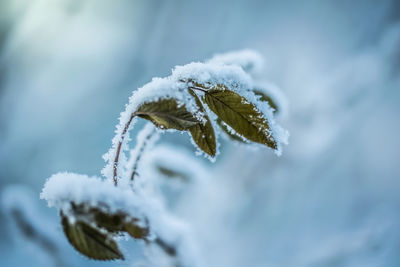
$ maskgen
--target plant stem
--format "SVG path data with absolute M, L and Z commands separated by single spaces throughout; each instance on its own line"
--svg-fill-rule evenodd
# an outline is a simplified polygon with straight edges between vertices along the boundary
M 138 173 L 136 173 L 138 166 L 139 163 L 145 149 L 148 144 L 149 140 L 153 137 L 156 132 L 156 131 L 155 127 L 145 138 L 139 150 L 136 158 L 132 169 L 131 180 L 132 181 L 134 180 L 134 176 Z
M 117 174 L 117 173 L 119 158 L 121 151 L 122 144 L 124 140 L 127 131 L 133 119 L 139 113 L 132 113 L 128 121 L 125 125 L 123 131 L 122 131 L 120 140 L 118 143 L 114 160 L 113 167 L 113 178 L 114 184 L 116 187 L 118 183 Z M 135 163 L 133 171 L 131 176 L 131 180 L 135 179 L 134 178 L 137 167 L 137 163 L 140 159 L 141 157 L 141 153 L 144 149 L 143 147 L 139 153 L 139 155 Z M 196 86 L 189 86 L 188 88 L 192 89 L 193 90 L 198 90 L 203 92 L 206 93 L 207 91 L 206 89 Z M 150 135 L 150 137 L 145 139 L 150 139 L 151 137 Z
M 113 177 L 114 185 L 117 186 L 118 182 L 117 176 L 117 172 L 119 159 L 120 154 L 123 141 L 125 137 L 127 131 L 133 119 L 136 115 L 136 113 L 132 113 L 128 121 L 125 125 L 123 131 L 122 131 L 120 140 L 117 146 L 116 153 L 114 160 L 113 167 Z

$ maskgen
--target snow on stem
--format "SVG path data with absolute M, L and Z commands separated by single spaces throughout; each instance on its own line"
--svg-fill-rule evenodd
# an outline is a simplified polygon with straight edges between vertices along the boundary
M 113 181 L 115 186 L 117 186 L 118 183 L 117 178 L 117 170 L 118 166 L 119 158 L 121 151 L 122 144 L 124 140 L 126 133 L 130 126 L 133 119 L 136 115 L 135 113 L 132 113 L 129 120 L 128 121 L 125 125 L 123 131 L 122 131 L 120 139 L 118 143 L 114 160 L 113 167 Z

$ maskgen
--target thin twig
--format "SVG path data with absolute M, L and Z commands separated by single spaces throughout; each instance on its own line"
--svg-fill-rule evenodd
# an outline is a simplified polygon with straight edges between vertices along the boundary
M 131 180 L 132 181 L 134 180 L 134 176 L 138 173 L 136 172 L 140 161 L 144 151 L 149 141 L 154 135 L 156 133 L 156 129 L 154 127 L 153 130 L 146 136 L 144 141 L 143 141 L 142 145 L 139 150 L 132 169 Z
M 117 146 L 116 153 L 113 165 L 113 177 L 114 185 L 117 186 L 118 182 L 117 175 L 118 165 L 122 144 L 124 140 L 126 133 L 133 119 L 139 113 L 132 113 L 127 123 L 126 123 L 122 132 L 120 140 Z M 188 89 L 198 90 L 206 93 L 208 91 L 207 90 L 197 86 L 189 86 Z M 136 169 L 132 170 L 134 171 L 131 176 L 131 180 L 133 180 L 135 173 Z M 139 157 L 138 161 L 139 159 L 140 161 L 140 155 Z
M 117 186 L 118 182 L 117 176 L 117 172 L 119 159 L 120 154 L 123 141 L 125 137 L 127 131 L 133 119 L 136 115 L 135 113 L 132 113 L 127 123 L 126 123 L 122 132 L 120 140 L 117 146 L 116 153 L 113 165 L 113 177 L 114 185 Z

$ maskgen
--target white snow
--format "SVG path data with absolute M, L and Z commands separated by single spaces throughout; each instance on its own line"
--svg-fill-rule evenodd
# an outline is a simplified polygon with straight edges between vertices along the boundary
M 117 169 L 118 179 L 122 178 L 123 168 L 127 163 L 127 159 L 124 151 L 128 151 L 129 132 L 136 123 L 136 118 L 133 119 L 123 139 L 123 132 L 133 113 L 144 103 L 152 102 L 162 99 L 176 99 L 179 105 L 183 105 L 201 120 L 203 114 L 199 111 L 194 99 L 189 93 L 187 89 L 187 84 L 192 85 L 192 81 L 203 85 L 208 88 L 212 88 L 218 85 L 223 85 L 232 90 L 245 97 L 250 103 L 254 104 L 268 122 L 270 126 L 271 133 L 277 144 L 277 154 L 281 153 L 281 143 L 287 143 L 287 133 L 277 126 L 273 117 L 272 110 L 267 103 L 259 101 L 252 91 L 254 87 L 252 79 L 240 66 L 232 65 L 223 65 L 227 62 L 234 63 L 238 63 L 251 62 L 254 66 L 258 60 L 259 56 L 253 52 L 246 51 L 236 54 L 229 54 L 226 56 L 219 56 L 207 63 L 194 62 L 183 66 L 176 66 L 172 71 L 172 75 L 165 78 L 155 78 L 151 81 L 136 91 L 134 91 L 124 112 L 122 112 L 116 130 L 116 134 L 112 141 L 112 147 L 103 157 L 107 163 L 101 174 L 110 180 L 113 176 L 113 170 L 114 160 L 119 142 L 123 141 L 120 153 L 119 163 Z M 232 59 L 225 62 L 223 59 Z
M 251 77 L 243 71 L 241 67 L 233 65 L 224 65 L 209 63 L 193 62 L 183 66 L 177 66 L 173 69 L 172 76 L 179 80 L 193 80 L 200 84 L 207 85 L 210 87 L 216 86 L 217 84 L 221 84 L 226 86 L 229 88 L 240 88 L 242 89 L 251 88 L 252 84 Z
M 112 141 L 112 147 L 103 157 L 107 164 L 103 170 L 102 173 L 105 177 L 111 179 L 113 175 L 113 165 L 117 147 L 120 141 L 122 141 L 122 133 L 131 116 L 142 104 L 156 101 L 162 99 L 175 99 L 179 105 L 184 105 L 188 111 L 198 116 L 201 121 L 202 117 L 199 111 L 193 98 L 186 89 L 186 85 L 170 76 L 165 78 L 153 78 L 153 80 L 137 90 L 133 92 L 132 96 L 129 98 L 129 102 L 126 106 L 125 111 L 120 114 L 119 123 L 116 127 L 115 136 Z M 134 118 L 127 131 L 121 147 L 120 157 L 118 167 L 119 179 L 123 170 L 120 168 L 126 164 L 126 158 L 124 151 L 130 150 L 127 144 L 129 140 L 129 131 L 132 129 L 136 122 L 136 118 Z
M 197 83 L 204 85 L 208 88 L 212 88 L 218 85 L 222 85 L 244 97 L 248 102 L 253 104 L 270 126 L 270 133 L 276 142 L 277 144 L 276 154 L 279 155 L 282 153 L 282 143 L 287 145 L 288 136 L 288 132 L 282 129 L 275 121 L 272 109 L 267 102 L 259 101 L 253 91 L 254 85 L 250 76 L 243 71 L 243 69 L 238 66 L 232 65 L 222 65 L 214 63 L 191 63 L 184 66 L 176 66 L 172 74 L 182 80 L 191 80 Z
M 237 53 L 217 56 L 206 63 L 195 62 L 182 66 L 176 66 L 169 77 L 161 78 L 156 78 L 134 92 L 119 119 L 111 149 L 103 156 L 107 164 L 101 172 L 106 179 L 95 176 L 91 177 L 84 175 L 64 172 L 55 174 L 47 180 L 41 194 L 41 198 L 47 200 L 49 207 L 55 207 L 67 214 L 70 220 L 74 221 L 74 216 L 71 212 L 71 202 L 101 208 L 110 213 L 122 212 L 143 222 L 148 221 L 151 232 L 151 239 L 158 236 L 177 247 L 180 255 L 184 261 L 191 262 L 195 258 L 196 250 L 195 239 L 188 224 L 171 214 L 167 209 L 165 200 L 160 189 L 160 181 L 157 177 L 156 171 L 158 166 L 164 166 L 177 172 L 183 173 L 195 181 L 207 181 L 208 171 L 198 160 L 182 150 L 169 146 L 159 146 L 152 150 L 154 144 L 162 131 L 157 129 L 152 123 L 147 123 L 143 129 L 137 134 L 135 148 L 129 151 L 129 160 L 124 152 L 129 150 L 128 142 L 130 141 L 129 132 L 138 120 L 132 115 L 144 103 L 155 102 L 161 99 L 175 99 L 179 105 L 183 105 L 201 121 L 204 115 L 199 110 L 194 99 L 187 90 L 189 86 L 200 85 L 207 89 L 211 89 L 217 86 L 231 90 L 244 97 L 246 102 L 252 103 L 260 114 L 268 123 L 270 127 L 268 134 L 272 135 L 277 144 L 276 154 L 281 154 L 281 143 L 287 143 L 288 133 L 275 123 L 273 112 L 268 103 L 260 101 L 253 91 L 255 84 L 252 77 L 243 70 L 258 70 L 262 65 L 258 54 L 251 51 L 244 51 Z M 113 167 L 117 149 L 121 142 L 121 148 L 117 171 L 118 187 L 113 184 Z M 217 117 L 205 104 L 204 107 L 212 122 L 218 138 L 219 132 L 215 122 Z M 130 177 L 135 166 L 138 174 L 131 184 Z M 196 90 L 196 94 L 200 96 L 205 92 Z M 268 87 L 259 85 L 264 90 Z M 197 258 L 194 262 L 201 262 Z
M 233 65 L 240 66 L 245 71 L 251 74 L 257 74 L 263 71 L 264 64 L 264 60 L 261 54 L 256 51 L 248 49 L 240 50 L 220 54 L 216 54 L 207 62 L 209 63 L 225 65 Z
M 170 244 L 178 246 L 181 254 L 186 256 L 195 252 L 195 245 L 191 239 L 190 227 L 184 222 L 168 213 L 165 209 L 160 197 L 154 194 L 154 191 L 149 190 L 140 183 L 136 184 L 137 188 L 133 191 L 130 187 L 115 187 L 111 180 L 102 180 L 98 177 L 64 172 L 55 174 L 47 180 L 40 196 L 48 202 L 49 207 L 55 207 L 64 212 L 72 224 L 75 220 L 74 214 L 71 213 L 71 202 L 78 204 L 84 204 L 104 209 L 105 212 L 122 212 L 132 217 L 139 219 L 139 223 L 144 223 L 148 219 L 150 230 L 150 239 L 154 239 L 157 235 L 161 237 Z M 151 186 L 152 179 L 148 179 L 147 187 Z
M 55 207 L 67 214 L 69 218 L 73 218 L 73 214 L 70 214 L 71 202 L 78 204 L 87 204 L 94 207 L 102 207 L 107 210 L 104 210 L 112 213 L 120 211 L 124 212 L 133 217 L 140 219 L 144 219 L 144 214 L 143 210 L 147 207 L 145 200 L 137 195 L 133 194 L 131 190 L 127 188 L 115 187 L 111 181 L 112 180 L 102 180 L 98 177 L 91 177 L 79 174 L 63 172 L 52 175 L 46 182 L 39 198 L 46 200 L 48 203 L 49 207 Z

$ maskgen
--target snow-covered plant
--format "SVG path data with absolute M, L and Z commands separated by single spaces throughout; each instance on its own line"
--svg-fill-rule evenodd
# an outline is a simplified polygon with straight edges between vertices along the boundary
M 191 171 L 164 164 L 158 158 L 157 164 L 150 164 L 148 160 L 144 162 L 146 166 L 140 172 L 139 163 L 156 141 L 160 133 L 176 131 L 188 132 L 198 152 L 214 162 L 218 154 L 219 144 L 217 140 L 220 132 L 233 139 L 244 143 L 267 147 L 273 150 L 279 155 L 288 133 L 275 123 L 274 114 L 281 110 L 275 93 L 270 94 L 268 87 L 254 81 L 253 74 L 261 68 L 259 55 L 251 50 L 216 56 L 212 59 L 204 63 L 197 62 L 175 67 L 170 76 L 163 78 L 156 78 L 134 92 L 120 117 L 111 149 L 103 156 L 107 164 L 102 171 L 103 178 L 69 173 L 58 173 L 48 179 L 40 196 L 47 200 L 48 204 L 59 209 L 62 224 L 65 235 L 74 248 L 91 259 L 104 260 L 124 259 L 124 257 L 117 243 L 121 236 L 130 236 L 149 245 L 155 244 L 167 254 L 178 259 L 180 265 L 189 262 L 193 265 L 196 249 L 195 241 L 190 238 L 190 227 L 169 213 L 157 187 L 158 180 L 153 178 L 148 169 L 156 168 L 163 175 L 184 180 L 191 176 Z M 135 148 L 130 150 L 128 146 L 129 133 L 139 118 L 150 121 L 139 134 Z M 181 157 L 171 155 L 177 162 Z M 125 151 L 130 151 L 128 158 Z M 183 163 L 179 166 L 190 166 Z

